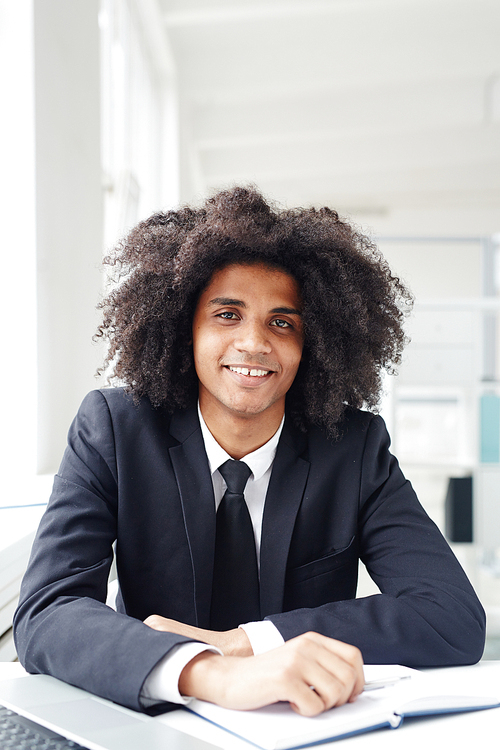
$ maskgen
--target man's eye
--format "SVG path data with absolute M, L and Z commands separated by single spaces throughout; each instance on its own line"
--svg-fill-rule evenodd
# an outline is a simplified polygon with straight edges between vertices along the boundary
M 227 320 L 234 319 L 236 316 L 236 314 L 232 312 L 226 311 L 219 314 L 218 317 L 220 317 L 224 319 L 229 319 Z
M 276 319 L 272 321 L 272 325 L 274 325 L 278 327 L 283 328 L 291 327 L 291 325 L 289 322 L 282 319 Z

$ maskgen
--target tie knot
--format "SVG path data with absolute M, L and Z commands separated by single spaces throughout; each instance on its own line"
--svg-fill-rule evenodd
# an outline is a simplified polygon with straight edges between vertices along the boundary
M 233 494 L 243 495 L 244 488 L 251 473 L 249 466 L 244 462 L 236 460 L 228 460 L 219 467 L 219 471 L 223 477 L 226 483 L 228 491 Z

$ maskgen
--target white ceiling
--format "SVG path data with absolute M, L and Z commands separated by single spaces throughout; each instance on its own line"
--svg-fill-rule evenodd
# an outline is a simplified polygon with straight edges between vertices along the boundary
M 177 70 L 181 117 L 182 197 L 187 200 L 227 183 L 254 181 L 267 194 L 290 205 L 326 203 L 363 220 L 385 215 L 395 210 L 440 208 L 467 211 L 480 208 L 497 212 L 500 205 L 500 0 L 216 0 L 160 0 L 164 29 Z

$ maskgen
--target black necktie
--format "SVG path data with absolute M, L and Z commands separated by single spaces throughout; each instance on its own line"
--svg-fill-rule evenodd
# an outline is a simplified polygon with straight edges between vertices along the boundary
M 211 629 L 216 630 L 229 630 L 243 623 L 260 619 L 259 586 L 255 542 L 251 520 L 243 494 L 244 489 L 252 470 L 243 461 L 229 460 L 218 468 L 228 486 L 217 511 L 215 553 L 211 611 Z

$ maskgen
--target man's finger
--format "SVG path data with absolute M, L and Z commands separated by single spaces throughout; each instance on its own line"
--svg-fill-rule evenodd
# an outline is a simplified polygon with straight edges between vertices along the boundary
M 315 632 L 307 632 L 287 642 L 289 644 L 305 645 L 314 644 L 326 650 L 352 666 L 356 671 L 359 678 L 364 682 L 363 665 L 363 660 L 361 652 L 357 647 L 323 635 Z
M 323 703 L 323 710 L 354 700 L 362 691 L 364 684 L 363 664 L 361 654 L 357 648 L 351 646 L 315 633 L 308 633 L 288 642 L 288 648 L 292 649 L 297 659 L 294 668 L 301 677 L 307 687 L 314 686 L 314 691 Z M 302 693 L 305 699 L 308 715 L 310 708 L 316 704 L 306 693 Z M 302 713 L 302 703 L 297 702 L 297 709 Z

